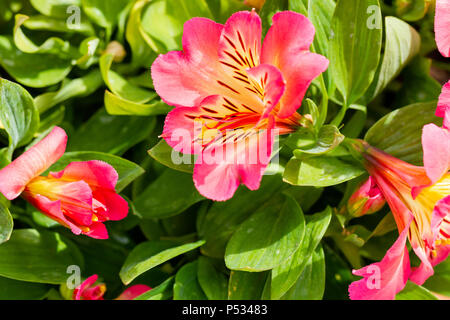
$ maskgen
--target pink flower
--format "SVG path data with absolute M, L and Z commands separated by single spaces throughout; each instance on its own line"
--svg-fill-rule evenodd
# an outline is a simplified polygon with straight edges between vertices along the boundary
M 12 200 L 21 195 L 35 207 L 49 217 L 57 221 L 62 225 L 71 229 L 74 234 L 82 234 L 99 239 L 105 239 L 109 237 L 103 222 L 109 220 L 120 220 L 126 217 L 128 213 L 128 203 L 116 193 L 115 188 L 119 176 L 112 166 L 102 161 L 72 162 L 61 172 L 51 172 L 46 177 L 41 175 L 64 154 L 67 142 L 67 136 L 63 129 L 55 127 L 48 136 L 32 147 L 0 171 L 0 191 L 8 200 Z
M 435 30 L 436 41 L 438 48 L 442 55 L 446 57 L 450 57 L 450 0 L 436 0 Z
M 398 292 L 402 290 L 408 279 L 420 285 L 424 283 L 434 272 L 433 267 L 447 258 L 450 252 L 450 135 L 448 124 L 448 111 L 450 107 L 448 103 L 449 85 L 447 84 L 443 89 L 437 112 L 437 116 L 444 116 L 444 127 L 441 128 L 431 123 L 423 127 L 422 141 L 424 156 L 424 167 L 414 166 L 396 158 L 363 142 L 358 146 L 365 160 L 365 166 L 388 202 L 397 224 L 400 236 L 394 245 L 387 253 L 382 261 L 356 271 L 353 274 L 365 277 L 350 286 L 349 290 L 351 299 L 393 299 Z M 405 247 L 407 236 L 412 248 L 421 261 L 421 265 L 416 268 L 410 269 L 408 253 Z M 369 289 L 368 285 L 375 274 L 366 271 L 369 267 L 378 272 L 380 287 Z
M 98 279 L 98 275 L 93 275 L 88 278 L 79 286 L 74 290 L 73 295 L 73 300 L 104 300 L 103 297 L 106 291 L 106 285 L 102 283 L 97 285 L 95 285 Z M 125 290 L 120 296 L 114 300 L 132 300 L 137 297 L 152 289 L 145 285 L 134 285 Z
M 255 12 L 244 11 L 233 14 L 224 26 L 204 18 L 194 18 L 184 23 L 183 52 L 170 52 L 157 58 L 152 66 L 152 76 L 156 91 L 166 103 L 176 107 L 167 116 L 162 136 L 174 150 L 187 154 L 198 154 L 194 170 L 194 183 L 201 194 L 210 199 L 221 201 L 230 199 L 241 183 L 253 190 L 258 189 L 263 174 L 270 160 L 275 136 L 292 132 L 299 126 L 300 115 L 296 112 L 311 82 L 327 68 L 328 60 L 320 55 L 309 52 L 315 31 L 311 22 L 303 15 L 287 11 L 274 14 L 272 26 L 261 45 L 261 20 Z
M 378 211 L 385 205 L 385 200 L 381 192 L 375 183 L 373 178 L 369 177 L 366 181 L 359 186 L 349 199 L 347 205 L 347 209 L 350 215 L 354 217 L 360 217 L 364 215 L 373 213 Z

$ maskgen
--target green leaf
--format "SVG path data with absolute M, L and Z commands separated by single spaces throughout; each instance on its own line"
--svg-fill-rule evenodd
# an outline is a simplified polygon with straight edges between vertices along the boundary
M 142 23 L 141 18 L 142 12 L 148 3 L 148 0 L 137 0 L 131 10 L 126 28 L 126 39 L 129 44 L 131 48 L 132 54 L 132 64 L 136 66 L 142 66 L 149 67 L 153 61 L 156 57 L 157 53 L 161 53 L 156 45 L 145 33 L 142 29 Z
M 68 151 L 96 151 L 121 155 L 134 146 L 147 138 L 154 129 L 156 123 L 155 118 L 149 117 L 115 116 L 108 115 L 104 109 L 100 109 L 71 136 L 68 143 Z
M 438 298 L 432 294 L 429 290 L 410 281 L 408 281 L 405 287 L 402 291 L 397 294 L 395 300 L 438 300 Z
M 272 19 L 274 15 L 278 12 L 287 10 L 289 6 L 290 1 L 286 0 L 266 0 L 261 10 L 259 15 L 260 15 L 262 22 L 262 26 L 263 34 L 266 34 L 268 30 L 272 24 Z
M 65 79 L 61 86 L 59 90 L 55 92 L 50 92 L 44 93 L 38 96 L 34 99 L 34 103 L 41 114 L 46 111 L 55 106 L 69 99 L 79 96 L 85 96 L 89 95 L 93 93 L 104 84 L 100 73 L 97 69 L 92 71 L 83 77 L 71 80 L 69 79 Z
M 111 1 L 97 0 L 81 0 L 82 5 L 84 11 L 89 18 L 98 25 L 107 29 L 111 30 L 118 22 L 118 18 L 120 14 L 127 6 L 129 2 L 128 0 L 114 0 L 112 4 Z
M 34 229 L 22 229 L 20 230 L 14 230 L 9 241 L 0 245 L 0 276 L 16 280 L 35 282 L 41 283 L 58 284 L 65 283 L 70 275 L 67 272 L 67 268 L 72 265 L 83 267 L 83 258 L 77 247 L 57 233 L 45 231 L 38 231 Z
M 396 11 L 397 15 L 398 15 L 403 19 L 409 21 L 416 21 L 422 19 L 425 15 L 427 11 L 431 1 L 429 0 L 395 0 L 394 4 Z
M 432 291 L 446 296 L 450 296 L 450 259 L 447 259 L 434 267 L 434 275 L 429 278 L 425 283 L 424 286 L 428 289 Z
M 228 243 L 225 254 L 225 263 L 229 269 L 255 272 L 269 270 L 283 263 L 289 259 L 299 247 L 303 239 L 305 224 L 302 210 L 295 200 L 287 195 L 284 202 L 281 206 L 278 204 L 267 207 L 260 210 L 244 222 L 235 232 Z
M 257 300 L 261 299 L 263 290 L 268 276 L 269 272 L 253 272 L 235 271 L 231 271 L 228 288 L 228 300 Z
M 47 16 L 57 17 L 62 18 L 68 18 L 69 12 L 69 7 L 80 7 L 81 0 L 29 0 L 34 8 L 41 13 Z
M 173 296 L 173 286 L 175 281 L 174 277 L 170 277 L 162 283 L 156 287 L 149 291 L 135 298 L 134 300 L 166 300 Z
M 306 216 L 305 234 L 300 247 L 288 261 L 272 270 L 271 291 L 271 299 L 279 299 L 284 295 L 292 288 L 299 278 L 324 235 L 330 223 L 332 215 L 332 211 L 329 206 L 325 211 L 310 216 Z
M 369 129 L 365 136 L 365 140 L 373 146 L 383 150 L 392 155 L 403 160 L 421 166 L 423 157 L 421 139 L 422 129 L 425 124 L 434 123 L 440 126 L 442 125 L 442 119 L 435 116 L 436 102 L 430 102 L 428 103 L 419 103 L 407 106 L 396 110 L 388 114 L 382 118 Z
M 353 179 L 365 173 L 365 170 L 356 165 L 339 159 L 334 157 L 320 156 L 319 157 L 307 158 L 303 160 L 292 158 L 286 166 L 283 178 L 285 182 L 295 185 L 304 186 L 326 187 L 336 185 Z
M 0 64 L 15 80 L 27 86 L 39 88 L 49 86 L 60 82 L 68 75 L 72 68 L 70 60 L 60 58 L 56 56 L 48 54 L 31 54 L 23 53 L 15 47 L 14 43 L 10 37 L 0 36 Z
M 96 34 L 91 24 L 87 19 L 83 19 L 83 14 L 80 20 L 80 24 L 75 28 L 71 25 L 67 23 L 67 19 L 69 16 L 69 14 L 65 14 L 64 19 L 57 18 L 41 15 L 35 15 L 28 18 L 23 24 L 27 29 L 34 30 L 43 30 L 53 32 L 82 33 L 80 34 L 91 35 Z
M 66 152 L 49 170 L 53 172 L 61 171 L 71 162 L 76 162 L 94 160 L 100 160 L 109 163 L 118 173 L 119 177 L 118 182 L 115 189 L 119 192 L 121 191 L 128 185 L 138 177 L 144 173 L 144 170 L 138 165 L 128 160 L 109 154 L 98 152 L 91 152 L 81 151 L 79 152 Z
M 1 244 L 9 240 L 12 232 L 13 230 L 13 219 L 8 209 L 4 204 L 0 202 L 0 244 Z
M 162 139 L 151 149 L 148 152 L 150 156 L 159 162 L 166 166 L 175 170 L 192 174 L 194 166 L 195 161 L 195 157 L 191 155 L 186 154 L 182 154 L 176 151 L 166 143 L 164 139 Z
M 198 260 L 198 273 L 197 275 L 199 284 L 209 300 L 227 300 L 228 280 L 224 273 L 220 272 L 214 265 L 211 259 L 204 257 L 200 257 Z
M 332 125 L 323 125 L 320 129 L 317 135 L 317 139 L 313 145 L 307 147 L 294 150 L 293 155 L 301 159 L 303 153 L 310 154 L 318 155 L 327 153 L 333 150 L 343 141 L 345 137 L 341 134 L 336 126 Z
M 281 299 L 284 300 L 321 300 L 325 290 L 325 258 L 323 248 L 319 245 L 315 250 L 304 268 L 302 273 L 295 284 L 291 288 Z
M 159 0 L 150 2 L 143 12 L 142 19 L 142 32 L 148 36 L 164 45 L 165 50 L 169 51 L 174 50 L 180 50 L 181 40 L 184 22 L 194 17 L 200 17 L 213 18 L 206 1 L 204 0 L 191 0 L 163 1 Z
M 142 104 L 147 102 L 151 100 L 156 97 L 156 93 L 139 87 L 132 84 L 125 79 L 116 72 L 111 69 L 114 57 L 112 54 L 104 54 L 100 59 L 100 68 L 103 79 L 110 90 L 115 94 L 124 100 L 128 100 L 133 102 Z
M 207 300 L 207 299 L 200 286 L 197 277 L 198 261 L 195 261 L 184 265 L 177 273 L 175 278 L 175 282 L 174 286 L 173 291 L 174 300 Z
M 43 284 L 26 282 L 14 280 L 2 277 L 0 277 L 0 300 L 40 300 L 44 298 L 50 288 L 48 285 Z
M 173 108 L 161 101 L 149 104 L 136 103 L 122 98 L 106 90 L 104 98 L 105 107 L 107 111 L 110 115 L 128 115 L 149 116 L 166 114 Z
M 56 55 L 64 59 L 77 58 L 81 54 L 75 48 L 71 47 L 70 42 L 57 37 L 51 37 L 46 40 L 41 45 L 37 45 L 24 34 L 21 27 L 29 18 L 28 16 L 21 14 L 17 14 L 15 18 L 15 24 L 13 32 L 13 36 L 14 42 L 17 48 L 23 52 L 30 54 L 44 53 L 52 54 Z
M 141 274 L 173 258 L 195 249 L 206 243 L 202 240 L 196 242 L 178 246 L 170 241 L 152 241 L 140 243 L 131 252 L 127 258 L 120 272 L 120 277 L 125 284 L 128 284 Z
M 238 188 L 233 198 L 225 202 L 214 202 L 206 214 L 198 232 L 201 238 L 207 241 L 205 245 L 201 248 L 202 253 L 208 256 L 218 258 L 223 258 L 225 251 L 226 245 L 229 239 L 241 223 L 242 223 L 259 208 L 265 204 L 272 196 L 282 188 L 283 184 L 279 174 L 263 176 L 260 188 L 255 191 L 251 191 L 242 186 Z
M 394 17 L 385 17 L 386 32 L 386 47 L 385 47 L 383 60 L 372 84 L 365 94 L 363 101 L 368 102 L 374 98 L 398 75 L 405 65 L 409 63 L 413 57 L 419 53 L 420 45 L 421 41 L 420 36 L 417 31 L 404 21 Z
M 13 152 L 16 148 L 26 144 L 32 139 L 38 128 L 39 124 L 39 115 L 30 94 L 18 84 L 0 78 L 0 122 L 8 134 L 9 136 L 9 158 L 11 158 Z
M 331 74 L 337 87 L 341 93 L 344 99 L 344 104 L 348 106 L 354 103 L 362 96 L 369 86 L 374 78 L 378 65 L 382 42 L 382 19 L 380 6 L 378 0 L 362 0 L 356 1 L 338 0 L 332 22 L 332 28 L 329 52 Z
M 184 211 L 194 204 L 204 199 L 204 197 L 200 195 L 195 187 L 192 179 L 192 175 L 179 172 L 168 168 L 140 194 L 135 201 L 135 206 L 139 215 L 144 218 L 167 218 L 178 214 Z

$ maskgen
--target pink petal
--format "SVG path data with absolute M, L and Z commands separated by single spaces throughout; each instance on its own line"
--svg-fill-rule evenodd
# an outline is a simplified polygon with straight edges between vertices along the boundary
M 228 143 L 225 145 L 216 145 L 213 147 L 205 149 L 201 157 L 198 158 L 194 168 L 194 183 L 197 189 L 203 196 L 216 201 L 225 201 L 231 198 L 241 182 L 251 190 L 258 189 L 264 172 L 269 162 L 274 140 L 273 119 L 269 117 L 268 129 L 253 134 L 246 138 L 235 143 Z
M 443 86 L 441 94 L 440 94 L 437 108 L 436 112 L 436 116 L 443 118 L 444 118 L 444 128 L 449 129 L 450 131 L 450 81 Z
M 300 14 L 288 11 L 275 14 L 273 18 L 273 25 L 269 30 L 263 44 L 261 62 L 274 65 L 280 69 L 286 81 L 286 91 L 281 101 L 281 106 L 277 117 L 286 118 L 290 116 L 301 106 L 302 100 L 311 82 L 318 76 L 327 69 L 329 62 L 326 58 L 320 55 L 309 52 L 309 48 L 314 38 L 315 29 L 309 19 Z
M 363 279 L 353 282 L 349 287 L 349 291 L 350 299 L 355 300 L 393 300 L 398 292 L 400 292 L 405 286 L 411 271 L 408 251 L 406 247 L 406 241 L 409 229 L 410 220 L 408 224 L 401 233 L 399 237 L 393 245 L 387 252 L 381 262 L 375 263 L 358 270 L 353 270 L 353 274 L 364 277 Z
M 414 267 L 410 280 L 421 286 L 428 278 L 434 274 L 433 266 L 438 264 L 447 259 L 447 258 L 450 253 L 450 244 L 437 245 L 435 249 L 436 255 L 432 256 L 430 251 L 419 255 L 422 261 L 421 265 L 417 268 Z M 432 243 L 433 243 L 441 237 L 440 231 L 443 231 L 447 235 L 441 238 L 446 239 L 448 234 L 450 234 L 450 223 L 447 221 L 450 216 L 450 195 L 437 202 L 432 215 L 431 224 L 433 239 L 425 239 Z
M 152 288 L 149 287 L 145 285 L 135 285 L 128 288 L 118 297 L 114 300 L 132 300 L 137 297 L 152 289 Z
M 63 170 L 59 172 L 53 172 L 49 174 L 56 179 L 69 180 L 82 180 L 94 188 L 102 188 L 112 190 L 114 190 L 118 180 L 118 173 L 112 166 L 105 162 L 96 160 L 80 162 L 72 162 Z
M 86 182 L 92 190 L 93 197 L 105 207 L 106 211 L 100 209 L 97 213 L 101 221 L 110 220 L 118 221 L 126 217 L 128 213 L 128 203 L 120 196 L 116 193 L 115 189 L 118 179 L 118 172 L 110 165 L 102 161 L 92 160 L 94 161 L 78 162 L 72 162 L 62 171 L 55 173 L 51 173 L 51 176 L 58 179 L 71 181 L 78 180 Z
M 424 125 L 422 139 L 424 165 L 426 172 L 432 183 L 434 183 L 441 179 L 442 176 L 447 173 L 450 168 L 450 130 L 440 128 L 433 124 Z
M 74 223 L 66 218 L 61 209 L 61 201 L 57 200 L 58 201 L 52 201 L 45 197 L 40 195 L 37 195 L 32 198 L 27 197 L 27 201 L 28 201 L 37 209 L 52 219 L 64 226 L 70 228 L 73 233 L 77 235 L 81 234 L 82 230 Z
M 436 41 L 438 48 L 442 55 L 446 57 L 450 57 L 450 29 L 449 25 L 450 21 L 450 0 L 436 0 L 436 6 L 435 27 L 435 31 Z
M 93 275 L 88 278 L 75 289 L 73 293 L 73 300 L 81 300 L 82 298 L 82 296 L 86 289 L 90 288 L 98 279 L 98 275 Z
M 264 99 L 263 103 L 265 107 L 263 117 L 267 117 L 279 102 L 285 91 L 286 83 L 280 71 L 276 67 L 266 64 L 261 64 L 261 65 L 247 70 L 247 73 L 250 79 L 261 85 L 261 88 L 264 93 Z
M 259 65 L 259 59 L 261 51 L 261 43 L 262 25 L 260 17 L 253 11 L 239 11 L 241 12 L 234 13 L 227 21 L 222 32 L 219 43 L 219 59 L 223 62 L 224 70 L 234 76 L 234 70 L 238 69 L 244 73 L 245 69 Z M 230 65 L 234 67 L 226 67 Z
M 152 65 L 151 72 L 156 92 L 167 104 L 175 106 L 196 106 L 206 97 L 215 93 L 211 86 L 212 83 L 216 83 L 216 80 L 220 74 L 220 66 L 218 63 L 218 52 L 219 40 L 223 26 L 205 18 L 194 18 L 184 23 L 183 42 L 183 52 L 170 52 L 164 55 L 160 55 Z
M 25 152 L 11 163 L 0 171 L 0 191 L 8 200 L 12 200 L 18 197 L 30 181 L 44 172 L 64 154 L 67 142 L 67 136 L 64 130 L 56 126 L 45 138 Z
M 89 231 L 83 231 L 83 234 L 92 238 L 97 239 L 104 240 L 109 238 L 108 233 L 106 228 L 104 224 L 99 222 L 95 222 L 90 225 L 89 226 Z

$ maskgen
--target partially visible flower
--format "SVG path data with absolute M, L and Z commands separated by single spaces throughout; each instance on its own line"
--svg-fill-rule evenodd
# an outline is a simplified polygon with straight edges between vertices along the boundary
M 404 287 L 408 279 L 420 285 L 424 283 L 434 272 L 433 267 L 447 258 L 450 252 L 450 137 L 448 112 L 450 107 L 448 100 L 449 88 L 448 83 L 443 89 L 437 112 L 437 116 L 444 116 L 444 124 L 443 129 L 433 124 L 429 124 L 423 127 L 422 142 L 424 154 L 424 167 L 414 166 L 396 158 L 361 141 L 357 146 L 365 160 L 364 164 L 383 194 L 390 207 L 395 219 L 400 234 L 399 238 L 380 263 L 376 263 L 353 272 L 365 278 L 351 284 L 349 290 L 351 299 L 393 299 L 398 292 Z M 420 259 L 422 263 L 419 267 L 410 269 L 408 253 L 405 246 L 407 237 L 415 253 Z M 369 268 L 378 272 L 380 286 L 376 288 L 368 288 L 368 283 L 375 274 L 368 272 Z
M 9 200 L 13 200 L 21 195 L 36 208 L 62 225 L 71 229 L 74 234 L 82 234 L 99 239 L 107 239 L 108 235 L 104 222 L 108 220 L 120 220 L 126 217 L 128 213 L 128 203 L 114 191 L 118 178 L 118 174 L 112 166 L 104 162 L 100 161 L 72 162 L 63 170 L 59 172 L 50 172 L 48 176 L 40 176 L 64 154 L 67 142 L 67 136 L 63 129 L 56 127 L 45 138 L 25 152 L 6 167 L 0 170 L 0 192 Z
M 373 178 L 369 177 L 366 181 L 359 185 L 356 190 L 349 199 L 347 205 L 347 210 L 350 216 L 357 217 L 377 212 L 383 207 L 386 202 L 383 195 L 375 183 Z
M 436 0 L 435 28 L 435 35 L 436 41 L 438 48 L 442 55 L 446 57 L 450 57 L 450 0 Z
M 229 200 L 241 183 L 253 190 L 258 189 L 263 174 L 270 160 L 276 135 L 294 132 L 300 124 L 300 115 L 296 112 L 311 82 L 328 67 L 328 60 L 323 56 L 310 52 L 309 48 L 314 38 L 315 29 L 309 19 L 300 14 L 288 11 L 276 13 L 273 17 L 273 23 L 262 44 L 261 39 L 262 32 L 261 19 L 255 12 L 244 11 L 233 14 L 224 26 L 204 18 L 194 18 L 184 23 L 183 52 L 170 52 L 157 58 L 152 66 L 152 76 L 156 91 L 166 103 L 176 107 L 166 117 L 162 136 L 174 150 L 187 154 L 197 154 L 193 177 L 196 188 L 205 197 L 219 201 Z
M 106 291 L 106 285 L 102 283 L 95 285 L 98 279 L 98 275 L 93 275 L 88 278 L 76 288 L 73 292 L 73 300 L 104 300 L 103 297 Z M 118 297 L 114 300 L 132 300 L 137 297 L 152 289 L 145 285 L 135 285 L 128 288 Z
M 260 9 L 261 9 L 264 4 L 266 0 L 244 0 L 244 4 L 251 7 L 259 10 Z

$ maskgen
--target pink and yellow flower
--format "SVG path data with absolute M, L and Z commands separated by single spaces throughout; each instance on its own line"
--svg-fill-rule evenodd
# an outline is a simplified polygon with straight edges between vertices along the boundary
M 450 57 L 450 0 L 436 0 L 435 28 L 435 35 L 436 41 L 438 48 L 442 55 L 446 57 Z
M 107 239 L 108 235 L 104 222 L 108 220 L 120 220 L 126 217 L 128 213 L 128 203 L 114 191 L 118 179 L 118 175 L 114 168 L 105 162 L 99 161 L 73 162 L 60 172 L 50 172 L 48 176 L 40 176 L 64 154 L 67 142 L 67 135 L 63 129 L 56 127 L 45 138 L 25 152 L 6 167 L 0 170 L 0 192 L 9 200 L 13 200 L 21 195 L 36 208 L 62 225 L 71 229 L 74 234 L 82 234 L 99 239 Z
M 102 283 L 95 285 L 98 279 L 98 275 L 93 275 L 88 278 L 76 288 L 73 292 L 73 300 L 104 300 L 103 297 L 106 291 L 106 284 Z M 132 300 L 150 290 L 152 289 L 145 285 L 135 285 L 128 288 L 118 297 L 114 300 Z
M 450 252 L 450 134 L 449 119 L 450 104 L 448 99 L 450 90 L 449 83 L 443 89 L 436 114 L 444 117 L 444 126 L 440 128 L 434 124 L 429 124 L 423 127 L 422 141 L 424 156 L 424 167 L 414 166 L 396 158 L 363 142 L 359 146 L 365 161 L 365 166 L 388 202 L 395 219 L 400 234 L 399 238 L 385 256 L 382 261 L 353 272 L 365 278 L 351 284 L 349 290 L 351 299 L 393 299 L 398 292 L 403 289 L 408 279 L 420 285 L 424 283 L 434 272 L 433 267 L 447 258 Z M 408 238 L 412 248 L 421 261 L 421 265 L 416 268 L 410 268 L 408 252 L 405 245 Z M 375 270 L 379 277 L 379 286 L 376 288 L 368 286 L 368 282 L 375 274 Z
M 296 112 L 311 82 L 329 66 L 326 57 L 308 51 L 316 33 L 311 22 L 303 15 L 287 11 L 274 14 L 272 26 L 261 44 L 261 18 L 254 12 L 243 11 L 233 14 L 224 25 L 202 18 L 193 18 L 185 23 L 181 52 L 170 52 L 157 58 L 152 66 L 152 76 L 156 91 L 166 103 L 176 107 L 167 115 L 162 136 L 174 150 L 187 154 L 198 154 L 194 170 L 194 183 L 201 194 L 210 199 L 221 201 L 230 199 L 241 183 L 253 190 L 258 189 L 263 174 L 270 160 L 275 136 L 294 132 L 299 125 L 300 115 Z

